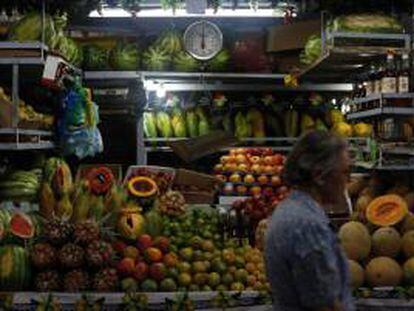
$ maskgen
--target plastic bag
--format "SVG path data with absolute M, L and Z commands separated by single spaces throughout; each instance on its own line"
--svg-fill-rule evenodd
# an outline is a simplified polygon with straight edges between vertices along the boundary
M 69 155 L 75 154 L 74 155 L 81 159 L 88 156 L 92 156 L 103 151 L 103 142 L 100 131 L 97 127 L 99 120 L 99 110 L 97 105 L 92 100 L 90 91 L 84 88 L 79 85 L 75 85 L 73 89 L 68 92 L 64 100 L 64 109 L 61 133 L 61 141 L 63 148 L 64 154 Z

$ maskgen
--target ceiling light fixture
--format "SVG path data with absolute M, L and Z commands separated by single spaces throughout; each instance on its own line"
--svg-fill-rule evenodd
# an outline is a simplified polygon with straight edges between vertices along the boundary
M 270 8 L 254 10 L 250 9 L 239 9 L 235 10 L 229 9 L 220 9 L 216 12 L 212 9 L 207 9 L 204 14 L 188 14 L 185 9 L 179 9 L 173 14 L 172 10 L 165 10 L 161 9 L 150 9 L 142 10 L 136 13 L 136 17 L 146 17 L 150 18 L 163 17 L 223 17 L 232 17 L 236 18 L 249 17 L 276 17 L 280 18 L 284 16 L 283 12 L 279 10 L 270 9 Z M 119 18 L 132 17 L 132 14 L 120 8 L 104 8 L 98 12 L 99 11 L 92 11 L 89 15 L 89 17 L 94 18 L 100 18 L 104 17 Z

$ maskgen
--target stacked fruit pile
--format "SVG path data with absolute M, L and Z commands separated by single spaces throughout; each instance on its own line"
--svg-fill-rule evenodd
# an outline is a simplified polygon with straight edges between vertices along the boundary
M 199 108 L 183 110 L 179 108 L 175 108 L 171 111 L 164 110 L 160 110 L 157 112 L 148 112 L 144 113 L 144 127 L 146 138 L 155 138 L 160 137 L 164 138 L 177 137 L 196 137 L 208 134 L 212 126 L 210 117 L 203 108 L 197 107 Z
M 2 268 L 0 275 L 0 289 L 7 290 L 19 290 L 26 289 L 30 286 L 31 278 L 31 268 L 29 260 L 29 250 L 25 246 L 33 239 L 38 237 L 40 232 L 39 219 L 36 213 L 26 214 L 19 211 L 15 208 L 12 210 L 1 208 L 0 213 L 0 264 Z
M 43 228 L 42 241 L 34 244 L 30 250 L 30 256 L 32 265 L 36 272 L 34 280 L 34 286 L 37 291 L 58 291 L 63 290 L 67 292 L 78 292 L 92 289 L 96 291 L 115 291 L 118 287 L 118 278 L 116 270 L 114 268 L 115 253 L 110 243 L 104 240 L 98 224 L 91 220 L 80 222 L 74 225 L 68 222 L 57 220 L 53 220 L 46 223 Z
M 273 210 L 277 207 L 278 203 L 282 200 L 288 195 L 289 191 L 287 187 L 283 186 L 277 189 L 277 191 L 275 194 L 270 196 L 264 195 L 250 197 L 243 200 L 238 200 L 233 203 L 232 208 L 234 210 L 242 216 L 246 216 L 255 223 L 270 216 L 273 212 Z
M 7 173 L 1 176 L 2 180 L 0 183 L 0 201 L 33 201 L 37 196 L 40 187 L 40 183 L 42 179 L 42 171 L 39 169 L 34 169 L 30 171 L 26 171 L 20 170 L 7 172 Z
M 0 289 L 22 290 L 32 288 L 44 292 L 53 291 L 80 292 L 89 290 L 110 292 L 121 289 L 125 291 L 167 291 L 188 290 L 192 291 L 233 290 L 268 290 L 264 269 L 263 255 L 260 250 L 249 246 L 240 247 L 226 230 L 226 218 L 216 210 L 189 209 L 181 192 L 170 190 L 168 171 L 155 173 L 151 168 L 137 168 L 132 170 L 123 187 L 118 186 L 105 168 L 99 167 L 90 170 L 78 184 L 73 182 L 70 168 L 62 159 L 50 158 L 45 165 L 40 194 L 40 211 L 42 218 L 17 212 L 7 212 L 2 208 L 0 216 L 0 241 L 6 245 L 0 247 Z M 138 203 L 149 191 L 148 209 L 144 214 Z M 108 226 L 117 231 L 116 240 Z
M 216 175 L 224 184 L 222 191 L 223 195 L 239 195 L 243 196 L 250 195 L 254 196 L 263 194 L 267 196 L 282 195 L 279 190 L 282 186 L 282 182 L 280 177 L 285 159 L 283 155 L 273 152 L 271 148 L 239 148 L 230 150 L 229 155 L 222 156 L 219 163 L 214 168 Z
M 65 35 L 65 32 L 67 24 L 67 18 L 66 14 L 51 16 L 47 14 L 43 17 L 41 13 L 34 11 L 27 14 L 12 25 L 9 31 L 9 37 L 11 41 L 23 42 L 34 41 L 43 41 L 48 45 L 49 49 L 57 52 L 65 57 L 70 62 L 76 65 L 80 65 L 82 58 L 81 50 L 75 41 Z M 42 36 L 44 33 L 44 39 Z
M 143 54 L 143 64 L 146 70 L 157 71 L 165 71 L 172 67 L 175 71 L 184 72 L 198 71 L 202 66 L 202 64 L 185 51 L 182 45 L 182 34 L 178 31 L 174 30 L 170 30 L 165 32 L 153 42 Z M 220 53 L 211 60 L 203 65 L 207 67 L 210 71 L 221 71 L 226 70 L 230 57 L 228 50 L 223 49 Z
M 414 266 L 414 215 L 408 212 L 407 202 L 399 195 L 394 193 L 379 196 L 367 203 L 362 214 L 361 210 L 356 216 L 361 221 L 352 221 L 345 224 L 339 229 L 339 237 L 349 259 L 353 287 L 358 288 L 365 284 L 371 287 L 395 287 L 401 285 L 414 286 L 413 270 Z M 366 188 L 365 192 L 372 191 L 372 188 Z
M 124 290 L 163 291 L 187 290 L 192 291 L 233 290 L 237 291 L 246 290 L 267 290 L 267 285 L 264 269 L 263 256 L 260 251 L 249 246 L 239 247 L 231 242 L 223 242 L 221 238 L 219 217 L 216 212 L 192 211 L 178 217 L 162 216 L 163 224 L 160 235 L 152 237 L 146 234 L 140 236 L 128 244 L 118 243 L 117 248 L 123 258 L 118 265 L 118 272 L 125 277 L 121 283 Z M 170 235 L 170 239 L 165 237 Z

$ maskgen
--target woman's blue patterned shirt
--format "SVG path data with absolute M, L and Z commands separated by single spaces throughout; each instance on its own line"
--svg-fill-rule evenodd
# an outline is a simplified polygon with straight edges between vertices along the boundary
M 266 237 L 265 253 L 267 274 L 271 284 L 274 310 L 283 311 L 289 311 L 310 310 L 321 307 L 332 307 L 335 301 L 341 301 L 343 311 L 351 311 L 355 310 L 349 284 L 347 260 L 340 246 L 336 235 L 330 227 L 330 222 L 324 211 L 310 195 L 301 191 L 293 191 L 288 198 L 281 202 L 272 217 Z

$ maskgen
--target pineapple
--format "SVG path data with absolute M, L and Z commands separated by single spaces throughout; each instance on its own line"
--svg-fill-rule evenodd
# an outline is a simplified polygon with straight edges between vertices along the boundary
M 76 243 L 78 243 L 82 245 L 87 245 L 93 242 L 94 241 L 99 239 L 100 235 L 100 229 L 98 225 L 95 221 L 91 220 L 87 220 L 76 224 L 74 227 L 74 231 L 73 235 Z
M 73 231 L 72 225 L 69 222 L 63 221 L 56 219 L 52 219 L 54 220 L 49 221 L 45 224 L 43 229 L 43 233 L 46 239 L 51 243 L 58 246 L 62 245 L 68 241 L 69 241 Z
M 107 268 L 101 270 L 95 274 L 92 284 L 92 288 L 97 291 L 104 292 L 108 292 L 115 291 L 118 287 L 119 280 L 117 274 L 116 269 L 111 268 Z
M 49 271 L 41 272 L 36 275 L 35 280 L 35 286 L 36 290 L 42 292 L 59 291 L 61 287 L 61 281 L 59 277 L 59 273 L 57 271 L 51 270 Z
M 58 255 L 59 255 L 59 261 L 63 269 L 64 268 L 73 269 L 80 268 L 84 263 L 84 251 L 81 247 L 77 245 L 72 243 L 68 243 L 61 248 Z
M 177 191 L 172 191 L 170 190 L 164 194 L 159 197 L 156 202 L 155 205 L 158 211 L 162 214 L 168 215 L 171 216 L 178 216 L 183 214 L 186 210 L 186 204 L 185 199 L 181 193 Z
M 47 268 L 51 268 L 55 266 L 57 257 L 57 253 L 54 247 L 47 243 L 36 243 L 32 248 L 30 253 L 31 255 L 31 261 L 34 267 L 41 270 Z
M 89 287 L 89 278 L 88 274 L 84 271 L 80 270 L 73 270 L 65 274 L 63 285 L 64 290 L 68 292 L 78 292 L 87 290 Z
M 86 249 L 86 255 L 87 261 L 90 266 L 100 268 L 110 264 L 113 260 L 115 255 L 114 249 L 110 243 L 100 240 L 96 240 L 88 245 Z

